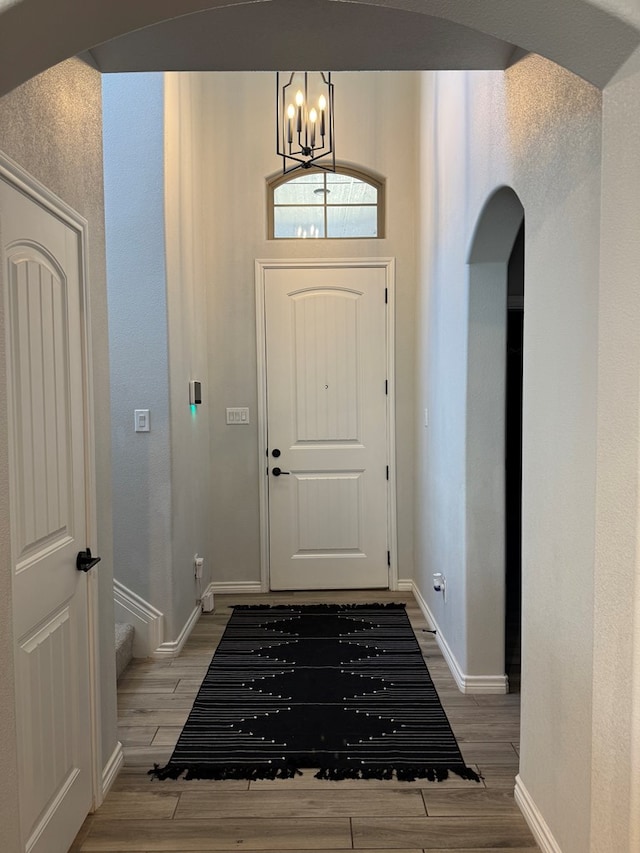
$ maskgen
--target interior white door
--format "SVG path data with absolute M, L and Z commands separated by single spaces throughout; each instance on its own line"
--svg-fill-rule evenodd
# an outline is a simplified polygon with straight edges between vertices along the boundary
M 86 547 L 86 508 L 83 359 L 82 354 L 82 277 L 80 233 L 5 180 L 0 178 L 0 228 L 7 341 L 11 524 L 20 812 L 24 849 L 36 853 L 66 853 L 92 804 L 87 576 L 76 569 L 76 554 Z
M 270 568 L 271 589 L 332 589 L 388 587 L 387 452 L 387 364 L 385 270 L 379 267 L 298 267 L 268 268 L 265 273 Z

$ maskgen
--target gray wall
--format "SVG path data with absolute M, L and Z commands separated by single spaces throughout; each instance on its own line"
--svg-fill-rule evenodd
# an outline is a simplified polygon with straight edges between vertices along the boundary
M 201 113 L 194 93 L 203 75 L 196 75 L 192 81 L 182 74 L 166 74 L 165 79 L 165 113 L 167 292 L 169 349 L 172 497 L 172 577 L 174 631 L 180 630 L 193 610 L 195 600 L 210 582 L 212 562 L 210 493 L 216 474 L 210 463 L 210 417 L 213 395 L 209 380 L 209 339 L 207 303 L 210 274 L 206 262 L 208 245 L 211 238 L 204 210 L 209 200 L 207 167 L 202 148 L 208 145 L 199 128 L 206 119 Z M 203 403 L 194 409 L 189 406 L 189 382 L 193 378 L 202 382 Z M 194 579 L 194 557 L 196 553 L 205 559 L 203 577 L 199 585 Z
M 591 826 L 593 851 L 640 850 L 640 561 L 638 527 L 640 452 L 640 275 L 640 207 L 638 200 L 640 173 L 640 51 L 636 52 L 603 96 L 602 215 L 600 245 L 600 281 L 598 311 L 598 464 L 595 550 L 593 707 L 592 712 L 593 749 Z
M 113 455 L 115 578 L 165 615 L 165 641 L 175 641 L 194 609 L 199 592 L 193 569 L 194 554 L 209 557 L 209 454 L 206 317 L 205 304 L 207 276 L 202 261 L 206 240 L 198 192 L 201 179 L 198 135 L 191 127 L 199 119 L 191 113 L 188 93 L 183 98 L 177 77 L 171 75 L 167 92 L 164 74 L 122 74 L 103 77 L 105 174 Z M 194 413 L 189 408 L 188 383 L 192 377 L 203 381 L 206 402 Z M 150 409 L 150 433 L 134 433 L 134 409 Z M 205 574 L 201 589 L 209 582 Z
M 110 758 L 116 745 L 115 670 L 113 619 L 109 384 L 103 202 L 100 75 L 82 61 L 73 59 L 53 68 L 0 99 L 0 148 L 85 217 L 89 223 L 89 274 L 95 413 L 98 552 L 102 558 L 98 573 L 100 605 L 99 637 L 101 660 L 100 680 L 102 729 L 102 764 Z M 12 642 L 10 631 L 12 620 L 7 520 L 8 512 L 4 505 L 0 529 L 3 569 L 0 573 L 0 676 L 3 686 L 0 696 L 0 752 L 4 771 L 0 780 L 0 821 L 3 849 L 18 850 L 15 778 L 15 743 L 12 680 Z M 0 474 L 3 484 L 0 494 L 7 495 L 5 402 L 0 407 L 2 412 Z M 3 367 L 0 372 L 3 400 L 7 400 Z
M 469 278 L 468 256 L 475 227 L 487 198 L 501 185 L 512 186 L 524 206 L 526 227 L 523 477 L 523 656 L 521 778 L 564 853 L 581 853 L 590 848 L 593 658 L 594 521 L 596 508 L 598 245 L 600 201 L 601 99 L 599 91 L 544 59 L 530 55 L 505 73 L 440 74 L 423 76 L 423 116 L 424 155 L 419 337 L 424 342 L 418 362 L 417 408 L 430 407 L 430 429 L 417 422 L 419 475 L 416 504 L 416 579 L 463 671 L 481 674 L 486 652 L 483 630 L 496 617 L 490 598 L 473 594 L 475 565 L 465 537 L 466 455 L 494 445 L 493 437 L 471 427 L 466 409 Z M 431 571 L 444 571 L 448 581 L 447 604 L 431 590 Z M 487 490 L 486 501 L 500 500 L 495 490 Z

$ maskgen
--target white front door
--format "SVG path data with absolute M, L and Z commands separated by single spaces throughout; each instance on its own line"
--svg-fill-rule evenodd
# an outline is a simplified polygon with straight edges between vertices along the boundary
M 271 589 L 332 589 L 388 587 L 388 515 L 387 366 L 386 271 L 384 267 L 330 266 L 300 266 L 265 269 L 266 365 L 267 402 L 270 580 Z
M 19 773 L 20 816 L 24 849 L 36 853 L 66 853 L 92 804 L 91 741 L 87 576 L 76 568 L 76 554 L 86 548 L 85 410 L 82 344 L 82 256 L 80 235 L 71 226 L 0 177 L 1 274 L 5 309 L 7 341 L 11 529 Z

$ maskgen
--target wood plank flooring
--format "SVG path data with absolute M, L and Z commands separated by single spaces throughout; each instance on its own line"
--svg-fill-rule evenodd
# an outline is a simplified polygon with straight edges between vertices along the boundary
M 203 614 L 179 658 L 171 661 L 133 661 L 118 685 L 119 735 L 125 749 L 125 766 L 101 808 L 87 819 L 69 853 L 163 853 L 280 851 L 288 853 L 343 853 L 354 850 L 375 853 L 538 853 L 538 849 L 513 799 L 514 778 L 518 768 L 519 696 L 467 696 L 459 693 L 437 645 L 410 593 L 355 592 L 351 593 L 291 593 L 260 596 L 216 596 L 215 614 Z M 234 604 L 404 601 L 430 671 L 467 763 L 473 765 L 484 777 L 481 785 L 454 776 L 442 783 L 365 780 L 330 782 L 315 779 L 313 770 L 290 780 L 232 781 L 151 781 L 146 772 L 155 762 L 163 764 L 169 759 Z

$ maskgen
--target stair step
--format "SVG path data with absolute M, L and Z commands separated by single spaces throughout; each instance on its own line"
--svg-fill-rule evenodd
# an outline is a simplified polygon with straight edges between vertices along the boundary
M 116 672 L 118 681 L 131 660 L 133 655 L 133 650 L 134 628 L 132 625 L 123 623 L 116 623 L 115 628 L 116 654 Z

